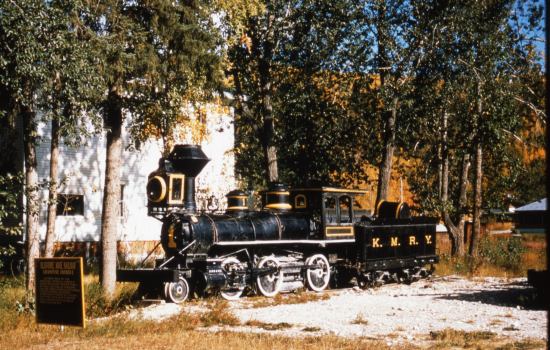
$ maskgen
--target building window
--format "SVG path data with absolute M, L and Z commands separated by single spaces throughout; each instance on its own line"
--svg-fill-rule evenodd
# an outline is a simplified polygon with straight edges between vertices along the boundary
M 57 216 L 70 216 L 83 215 L 84 209 L 83 195 L 65 194 L 58 194 L 57 205 Z

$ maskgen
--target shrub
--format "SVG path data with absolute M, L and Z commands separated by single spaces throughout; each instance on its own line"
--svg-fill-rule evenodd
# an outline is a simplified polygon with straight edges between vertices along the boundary
M 508 270 L 516 271 L 520 270 L 521 266 L 522 256 L 526 250 L 521 241 L 521 237 L 511 237 L 492 239 L 487 236 L 481 238 L 479 245 L 479 256 L 486 262 Z
M 16 235 L 21 233 L 22 227 L 19 218 L 22 213 L 22 209 L 19 202 L 19 199 L 22 194 L 23 182 L 23 175 L 21 174 L 13 175 L 8 174 L 4 175 L 0 175 L 0 234 Z
M 19 277 L 15 278 L 11 277 L 0 276 L 0 334 L 10 329 L 13 329 L 18 323 L 21 317 L 25 318 L 31 315 L 28 313 L 21 313 L 20 305 L 26 305 L 27 295 L 25 289 L 25 281 L 23 277 Z
M 123 284 L 118 290 L 114 298 L 110 300 L 104 294 L 101 284 L 98 282 L 91 282 L 85 285 L 85 291 L 86 313 L 87 317 L 105 317 L 130 308 L 135 299 L 137 286 L 136 284 Z

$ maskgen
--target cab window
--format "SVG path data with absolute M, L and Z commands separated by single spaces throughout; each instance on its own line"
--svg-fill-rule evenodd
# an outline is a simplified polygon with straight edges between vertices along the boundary
M 351 198 L 348 196 L 342 196 L 339 198 L 340 218 L 340 223 L 351 223 L 352 221 L 352 205 Z
M 324 203 L 325 210 L 326 216 L 326 222 L 329 223 L 337 223 L 336 198 L 332 197 L 326 197 Z

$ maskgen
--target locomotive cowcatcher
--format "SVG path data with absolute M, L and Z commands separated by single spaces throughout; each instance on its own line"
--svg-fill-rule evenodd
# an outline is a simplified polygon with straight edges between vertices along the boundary
M 143 292 L 161 292 L 168 301 L 179 303 L 191 296 L 199 296 L 209 293 L 219 293 L 226 299 L 237 299 L 246 291 L 254 291 L 269 298 L 284 290 L 291 290 L 305 286 L 312 291 L 322 291 L 330 285 L 346 285 L 353 279 L 363 287 L 394 280 L 408 283 L 430 274 L 437 262 L 435 232 L 436 222 L 434 218 L 412 217 L 406 203 L 380 202 L 374 216 L 355 208 L 356 196 L 363 195 L 367 191 L 327 187 L 305 188 L 288 188 L 281 184 L 272 184 L 267 191 L 261 192 L 263 209 L 258 211 L 249 210 L 249 197 L 245 192 L 236 190 L 227 194 L 227 210 L 223 213 L 198 212 L 195 201 L 195 178 L 209 161 L 198 145 L 176 145 L 167 158 L 160 158 L 158 169 L 149 175 L 147 187 L 148 214 L 162 221 L 161 240 L 166 257 L 157 261 L 154 268 L 117 269 L 117 281 L 139 282 Z

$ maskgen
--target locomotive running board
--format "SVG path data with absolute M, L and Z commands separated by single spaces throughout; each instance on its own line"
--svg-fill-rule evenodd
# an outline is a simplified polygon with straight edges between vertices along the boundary
M 117 269 L 116 277 L 118 282 L 174 282 L 178 280 L 181 272 L 177 270 L 167 269 Z
M 356 239 L 337 239 L 333 240 L 276 240 L 254 241 L 233 241 L 217 242 L 213 245 L 224 246 L 236 246 L 259 245 L 287 244 L 303 244 L 318 245 L 323 247 L 328 244 L 337 243 L 354 243 Z

